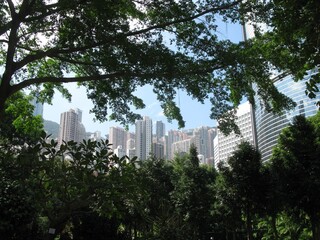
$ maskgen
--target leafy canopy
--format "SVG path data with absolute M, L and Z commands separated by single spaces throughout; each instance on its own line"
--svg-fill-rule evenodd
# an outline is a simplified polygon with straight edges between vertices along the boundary
M 111 0 L 61 0 L 57 1 L 41 0 L 6 0 L 1 2 L 0 15 L 0 64 L 3 71 L 0 81 L 0 113 L 3 112 L 5 101 L 17 91 L 28 88 L 35 92 L 40 92 L 39 97 L 41 101 L 50 102 L 56 88 L 67 98 L 71 97 L 63 83 L 76 82 L 86 87 L 88 97 L 94 104 L 92 111 L 98 120 L 102 121 L 112 119 L 125 123 L 130 123 L 141 117 L 132 111 L 132 107 L 139 109 L 146 105 L 134 93 L 137 88 L 148 84 L 153 86 L 153 90 L 169 120 L 176 119 L 182 128 L 184 121 L 174 101 L 177 89 L 183 89 L 193 98 L 201 102 L 209 98 L 212 105 L 211 118 L 217 119 L 224 117 L 233 120 L 229 115 L 224 116 L 225 112 L 238 105 L 244 96 L 253 102 L 254 92 L 251 87 L 253 82 L 257 83 L 262 99 L 269 102 L 274 99 L 276 112 L 294 105 L 284 95 L 279 94 L 269 79 L 269 66 L 249 43 L 242 42 L 238 44 L 219 39 L 217 33 L 217 17 L 222 18 L 226 21 L 241 23 L 245 14 L 259 7 L 255 1 L 227 0 L 222 1 L 190 0 L 179 1 L 169 0 L 162 1 L 154 0 L 144 0 L 140 1 L 128 0 L 115 1 Z

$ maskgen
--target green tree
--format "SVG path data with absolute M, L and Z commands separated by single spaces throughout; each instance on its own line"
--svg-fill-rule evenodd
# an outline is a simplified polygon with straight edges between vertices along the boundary
M 140 187 L 141 198 L 135 202 L 135 208 L 140 217 L 139 221 L 140 225 L 138 230 L 141 234 L 143 239 L 176 239 L 176 228 L 180 225 L 174 213 L 174 207 L 171 201 L 171 194 L 174 188 L 172 182 L 172 178 L 173 170 L 171 165 L 164 160 L 152 158 L 142 162 L 138 172 L 138 183 Z
M 0 124 L 0 144 L 21 145 L 26 144 L 24 143 L 33 144 L 31 143 L 37 141 L 43 132 L 43 124 L 41 116 L 34 116 L 32 115 L 34 107 L 30 104 L 30 100 L 27 96 L 20 92 L 18 92 L 10 97 L 6 103 L 6 110 L 1 119 Z
M 216 174 L 215 170 L 211 167 L 199 166 L 199 161 L 197 157 L 197 150 L 194 146 L 190 148 L 190 152 L 184 156 L 176 156 L 172 163 L 173 165 L 173 175 L 172 180 L 174 187 L 174 189 L 171 194 L 172 199 L 172 203 L 175 209 L 175 214 L 180 223 L 176 230 L 177 235 L 175 239 L 207 239 L 209 233 L 213 231 L 214 220 L 210 210 L 214 200 L 214 185 Z
M 311 98 L 316 98 L 316 93 L 319 92 L 319 86 L 316 85 L 320 82 L 318 68 L 320 61 L 319 54 L 320 22 L 318 15 L 320 8 L 319 1 L 315 0 L 304 1 L 294 0 L 271 0 L 262 8 L 249 16 L 250 19 L 257 23 L 261 22 L 270 28 L 261 27 L 263 34 L 257 34 L 254 46 L 255 50 L 260 49 L 260 53 L 257 52 L 265 61 L 284 73 L 282 74 L 292 74 L 297 81 L 302 79 L 308 75 L 308 71 L 314 71 L 307 83 L 307 95 Z
M 283 193 L 285 193 L 287 207 L 301 209 L 306 213 L 310 219 L 312 228 L 313 239 L 320 239 L 320 205 L 319 200 L 320 178 L 319 180 L 320 172 L 320 149 L 319 140 L 320 136 L 318 131 L 316 131 L 316 126 L 320 123 L 313 124 L 314 121 L 319 119 L 319 112 L 318 115 L 311 120 L 308 120 L 302 116 L 295 117 L 292 123 L 285 129 L 281 133 L 279 137 L 278 142 L 273 152 L 272 159 L 272 167 L 277 174 L 280 186 Z
M 263 99 L 275 99 L 280 109 L 290 106 L 286 97 L 278 93 L 269 80 L 270 73 L 267 65 L 253 51 L 249 58 L 246 52 L 247 44 L 234 44 L 227 40 L 219 40 L 216 20 L 221 18 L 235 22 L 239 22 L 242 16 L 256 5 L 256 1 L 229 0 L 225 1 L 179 1 L 169 0 L 165 1 L 151 0 L 138 1 L 130 0 L 115 1 L 109 0 L 62 0 L 54 2 L 35 0 L 1 1 L 0 16 L 0 64 L 3 70 L 0 81 L 0 114 L 3 114 L 5 101 L 16 92 L 27 87 L 38 94 L 40 101 L 50 102 L 56 88 L 66 97 L 70 99 L 70 95 L 62 83 L 77 82 L 87 88 L 87 95 L 94 103 L 93 111 L 99 121 L 113 119 L 125 123 L 132 122 L 140 116 L 131 111 L 131 105 L 137 108 L 144 108 L 144 103 L 134 92 L 140 86 L 151 85 L 169 120 L 176 119 L 182 128 L 185 124 L 174 99 L 177 89 L 182 89 L 200 102 L 209 99 L 213 105 L 211 117 L 218 118 L 224 116 L 227 120 L 233 117 L 223 115 L 232 108 L 231 101 L 236 107 L 244 95 L 253 102 L 252 82 L 256 82 L 261 90 L 257 93 L 264 95 Z M 111 108 L 113 114 L 108 114 Z
M 57 236 L 67 236 L 67 230 L 74 217 L 84 217 L 81 215 L 98 213 L 109 221 L 112 217 L 121 215 L 125 206 L 123 199 L 134 194 L 130 190 L 133 184 L 131 176 L 135 169 L 134 162 L 125 158 L 119 159 L 110 152 L 108 141 L 85 141 L 81 143 L 69 142 L 57 147 L 57 142 L 53 141 L 48 142 L 48 138 L 41 138 L 34 145 L 26 144 L 17 146 L 8 144 L 1 145 L 0 160 L 1 193 L 5 194 L 0 199 L 0 210 L 3 217 L 0 222 L 0 231 L 7 234 L 8 239 L 25 239 L 31 234 L 30 239 L 53 239 Z M 48 228 L 55 229 L 54 234 L 48 234 Z
M 238 149 L 234 151 L 228 160 L 227 166 L 220 166 L 221 173 L 226 183 L 227 189 L 233 193 L 234 200 L 244 216 L 247 236 L 248 240 L 253 240 L 253 222 L 255 215 L 261 211 L 260 207 L 265 195 L 264 188 L 264 183 L 262 175 L 262 166 L 260 153 L 248 142 L 243 142 L 238 145 Z

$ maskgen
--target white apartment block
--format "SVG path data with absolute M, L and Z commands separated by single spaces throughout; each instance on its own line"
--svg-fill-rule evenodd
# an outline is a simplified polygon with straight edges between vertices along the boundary
M 145 160 L 149 157 L 152 152 L 152 120 L 148 117 L 146 116 L 141 120 L 136 121 L 135 128 L 136 133 L 135 134 L 136 153 L 137 157 L 141 160 Z
M 247 141 L 254 145 L 255 145 L 254 134 L 254 124 L 253 119 L 252 108 L 251 103 L 247 102 L 242 104 L 238 108 L 236 113 L 237 117 L 236 124 L 237 124 L 242 135 L 238 136 L 233 132 L 226 136 L 219 130 L 217 131 L 217 135 L 214 140 L 214 156 L 215 168 L 219 162 L 226 162 L 241 141 Z
M 72 141 L 79 142 L 85 139 L 86 134 L 84 125 L 81 122 L 82 115 L 82 111 L 78 109 L 70 109 L 69 111 L 61 113 L 60 118 L 60 124 L 59 133 L 58 144 L 61 145 L 65 140 L 65 142 Z
M 128 132 L 122 128 L 118 127 L 110 127 L 109 130 L 109 143 L 112 144 L 111 147 L 112 150 L 114 150 L 118 148 L 118 146 L 121 146 L 124 151 L 126 151 L 127 142 L 127 138 Z
M 187 139 L 179 141 L 173 143 L 171 148 L 174 155 L 175 154 L 180 154 L 189 153 L 189 151 L 192 143 L 193 145 L 194 143 L 194 138 L 191 138 Z
M 167 151 L 167 158 L 168 160 L 172 160 L 174 158 L 174 154 L 175 154 L 174 150 L 172 149 L 173 143 L 180 141 L 189 139 L 191 137 L 186 133 L 181 131 L 175 130 L 172 130 L 168 131 Z

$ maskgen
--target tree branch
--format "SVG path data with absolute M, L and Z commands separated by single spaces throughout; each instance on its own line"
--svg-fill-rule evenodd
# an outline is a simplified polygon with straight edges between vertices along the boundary
M 160 24 L 148 27 L 140 30 L 129 32 L 123 34 L 119 34 L 109 39 L 102 41 L 93 43 L 89 45 L 81 46 L 72 48 L 64 49 L 53 48 L 46 51 L 40 51 L 35 54 L 26 56 L 26 57 L 16 64 L 16 70 L 21 68 L 31 62 L 46 57 L 54 57 L 60 54 L 65 54 L 83 51 L 115 42 L 120 37 L 127 37 L 134 36 L 149 32 L 155 29 L 164 29 L 165 27 L 179 23 L 187 22 L 195 19 L 208 13 L 217 11 L 230 8 L 242 2 L 242 0 L 238 0 L 233 3 L 226 5 L 218 7 L 214 7 L 187 18 L 184 18 L 173 21 Z
M 110 80 L 118 78 L 129 77 L 133 78 L 137 77 L 141 78 L 145 78 L 176 77 L 187 76 L 212 73 L 214 71 L 222 67 L 218 65 L 210 68 L 204 69 L 199 69 L 195 71 L 173 72 L 160 72 L 144 73 L 128 72 L 122 71 L 108 74 L 94 75 L 79 77 L 62 78 L 56 77 L 45 77 L 28 79 L 21 82 L 17 84 L 12 86 L 10 90 L 10 95 L 26 87 L 30 86 L 34 84 L 51 83 L 64 83 L 81 82 L 94 81 L 105 80 L 109 79 Z

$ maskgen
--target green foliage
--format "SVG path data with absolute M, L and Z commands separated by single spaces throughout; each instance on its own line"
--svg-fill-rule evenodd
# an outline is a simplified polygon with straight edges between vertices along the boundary
M 68 239 L 72 237 L 85 240 L 88 236 L 103 240 L 107 236 L 113 239 L 188 239 L 207 239 L 211 237 L 215 239 L 244 239 L 246 231 L 251 239 L 306 239 L 315 239 L 318 208 L 318 175 L 317 171 L 319 135 L 319 114 L 307 120 L 299 116 L 281 135 L 272 161 L 265 166 L 261 165 L 259 153 L 247 142 L 240 144 L 229 160 L 228 164 L 220 165 L 218 173 L 210 166 L 199 165 L 196 148 L 192 146 L 189 153 L 183 156 L 176 156 L 172 162 L 153 158 L 142 162 L 124 157 L 120 159 L 111 152 L 109 141 L 84 141 L 80 143 L 70 142 L 61 145 L 45 136 L 24 144 L 8 141 L 0 145 L 0 235 L 7 239 Z M 56 228 L 56 234 L 48 235 L 48 228 Z
M 94 102 L 92 111 L 98 120 L 103 121 L 112 119 L 124 124 L 132 123 L 141 116 L 133 111 L 145 106 L 140 97 L 135 95 L 135 91 L 142 86 L 151 85 L 168 119 L 178 121 L 179 126 L 183 127 L 185 123 L 175 100 L 177 90 L 183 90 L 194 99 L 202 103 L 206 100 L 210 100 L 212 104 L 211 117 L 215 119 L 223 118 L 225 112 L 238 106 L 244 96 L 253 103 L 254 92 L 251 85 L 258 82 L 258 93 L 266 103 L 271 103 L 276 112 L 292 106 L 292 102 L 274 88 L 270 79 L 270 66 L 252 45 L 242 42 L 238 44 L 218 38 L 220 34 L 217 30 L 217 22 L 222 18 L 224 22 L 243 23 L 243 16 L 252 12 L 263 13 L 264 8 L 255 1 L 183 1 L 143 1 L 137 2 L 129 0 L 117 1 L 106 0 L 78 1 L 61 0 L 55 3 L 23 0 L 18 2 L 9 0 L 2 3 L 0 13 L 0 65 L 4 70 L 0 80 L 0 114 L 2 115 L 5 108 L 4 104 L 10 96 L 22 89 L 29 88 L 32 93 L 38 92 L 39 101 L 51 103 L 55 88 L 70 100 L 70 94 L 63 83 L 76 82 L 86 87 L 88 98 Z M 231 124 L 235 121 L 228 115 L 224 122 Z
M 306 84 L 306 94 L 311 98 L 316 98 L 319 91 L 318 85 L 320 81 L 319 76 L 318 67 L 320 62 L 319 55 L 319 23 L 318 13 L 320 9 L 319 1 L 315 0 L 306 1 L 274 0 L 269 2 L 269 9 L 266 9 L 265 16 L 259 13 L 257 19 L 267 23 L 270 27 L 266 34 L 259 34 L 256 40 L 255 47 L 262 50 L 262 57 L 277 69 L 294 76 L 296 81 L 300 80 L 307 77 L 308 81 Z M 309 71 L 313 72 L 310 77 Z M 263 30 L 266 31 L 265 27 Z
M 319 200 L 320 178 L 320 168 L 319 161 L 320 157 L 319 136 L 319 132 L 316 131 L 318 123 L 314 123 L 318 119 L 318 115 L 309 120 L 302 116 L 297 116 L 289 126 L 281 132 L 277 145 L 273 151 L 272 160 L 272 166 L 273 170 L 277 176 L 278 183 L 286 199 L 286 206 L 289 208 L 295 208 L 303 210 L 310 219 L 313 232 L 313 239 L 317 239 L 320 235 L 320 220 L 319 215 L 320 209 Z
M 255 214 L 259 213 L 260 207 L 264 201 L 265 193 L 263 177 L 262 176 L 262 166 L 260 153 L 248 142 L 242 142 L 229 158 L 226 166 L 220 166 L 220 170 L 223 178 L 225 187 L 233 194 L 233 202 L 231 202 L 231 211 L 235 202 L 245 218 L 246 224 L 246 230 L 248 239 L 253 239 L 253 230 L 252 226 Z M 224 196 L 229 197 L 225 193 Z
M 6 110 L 0 121 L 0 142 L 5 142 L 9 141 L 13 144 L 18 143 L 22 144 L 39 138 L 43 132 L 43 121 L 41 117 L 32 115 L 34 108 L 30 102 L 30 98 L 20 92 L 18 92 L 9 98 L 6 105 Z

